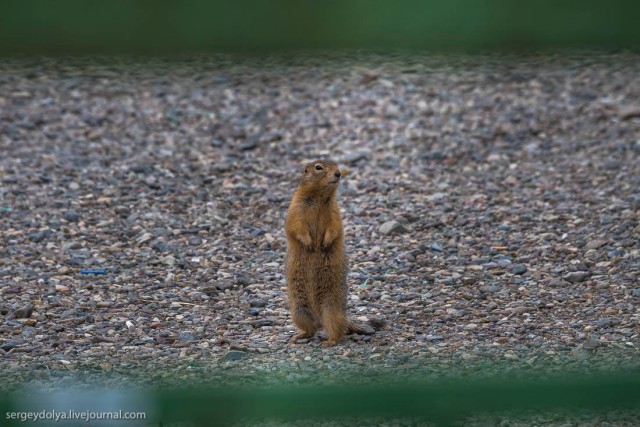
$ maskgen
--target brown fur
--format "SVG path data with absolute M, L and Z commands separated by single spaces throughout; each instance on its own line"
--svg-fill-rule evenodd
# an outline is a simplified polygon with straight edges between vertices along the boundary
M 346 280 L 348 269 L 344 246 L 343 226 L 337 201 L 337 188 L 341 177 L 337 163 L 326 161 L 316 161 L 306 165 L 303 176 L 294 194 L 289 208 L 285 226 L 287 241 L 287 252 L 285 268 L 291 316 L 295 324 L 302 332 L 293 337 L 294 342 L 300 339 L 313 337 L 319 329 L 324 328 L 328 336 L 325 345 L 336 345 L 347 332 L 364 332 L 371 328 L 347 318 L 346 313 L 347 289 Z

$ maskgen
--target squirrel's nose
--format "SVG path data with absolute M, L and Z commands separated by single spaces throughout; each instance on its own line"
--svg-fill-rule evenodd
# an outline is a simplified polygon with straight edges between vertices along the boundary
M 335 171 L 334 174 L 337 178 L 340 178 L 341 177 L 341 173 L 338 169 L 338 171 Z

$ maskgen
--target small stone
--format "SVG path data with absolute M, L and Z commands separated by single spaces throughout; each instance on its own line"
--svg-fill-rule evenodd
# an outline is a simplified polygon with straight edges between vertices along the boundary
M 638 289 L 633 289 L 631 293 L 631 294 L 633 297 L 637 297 L 640 298 L 640 288 L 636 288 Z
M 221 289 L 219 287 L 215 286 L 207 286 L 200 288 L 200 291 L 209 296 L 211 296 L 215 295 L 219 293 Z
M 597 249 L 603 246 L 608 242 L 605 240 L 595 239 L 597 240 L 592 240 L 587 243 L 586 246 L 587 249 Z
M 574 272 L 571 272 L 567 274 L 563 277 L 563 279 L 571 283 L 577 283 L 582 282 L 587 279 L 590 275 L 590 273 L 583 271 L 578 271 Z
M 366 324 L 362 324 L 360 329 L 358 332 L 358 334 L 363 335 L 372 335 L 375 333 L 375 329 L 370 325 L 365 323 Z
M 369 152 L 365 151 L 357 151 L 348 154 L 343 157 L 342 161 L 345 163 L 350 164 L 354 164 L 369 157 Z
M 80 218 L 80 217 L 79 213 L 73 210 L 68 210 L 63 213 L 63 218 L 68 221 L 71 222 L 77 222 Z
M 500 291 L 500 286 L 494 285 L 488 285 L 484 286 L 481 286 L 480 289 L 482 292 L 487 293 L 495 293 L 499 291 Z
M 238 145 L 238 148 L 243 151 L 247 151 L 255 149 L 258 145 L 258 141 L 254 139 L 253 139 L 246 141 Z
M 244 358 L 248 355 L 248 353 L 244 351 L 234 350 L 230 350 L 223 356 L 223 360 L 228 361 L 236 361 L 240 360 Z
M 17 309 L 13 312 L 12 317 L 15 319 L 25 319 L 30 317 L 34 310 L 34 306 L 32 305 L 28 305 Z
M 184 331 L 179 333 L 178 338 L 180 341 L 187 342 L 192 341 L 196 341 L 197 339 L 194 333 Z
M 511 268 L 511 272 L 512 274 L 521 275 L 527 272 L 528 270 L 527 266 L 523 264 L 514 264 Z
M 408 232 L 409 230 L 404 226 L 398 222 L 394 220 L 383 223 L 380 227 L 379 230 L 381 233 L 386 235 L 391 234 L 403 234 Z
M 55 290 L 60 293 L 64 294 L 68 294 L 69 292 L 69 287 L 65 285 L 57 284 L 55 286 Z
M 467 286 L 475 284 L 477 281 L 476 277 L 470 276 L 466 276 L 462 278 L 462 283 Z
M 614 320 L 612 319 L 604 318 L 606 319 L 601 319 L 596 322 L 597 326 L 601 328 L 607 328 L 615 324 Z
M 190 236 L 188 239 L 188 241 L 189 245 L 196 246 L 198 246 L 202 244 L 202 240 L 199 236 L 195 235 L 197 236 Z
M 257 327 L 268 326 L 272 326 L 276 323 L 274 318 L 270 318 L 266 319 L 262 319 L 256 320 L 250 322 L 252 326 Z
M 109 301 L 98 301 L 96 305 L 97 308 L 108 308 L 112 306 L 113 304 L 113 302 Z
M 252 307 L 264 307 L 267 305 L 267 301 L 263 299 L 258 298 L 254 298 L 250 300 L 249 301 L 249 305 Z
M 77 250 L 82 249 L 82 243 L 78 241 L 72 241 L 63 246 L 65 250 Z
M 37 242 L 41 242 L 45 237 L 45 233 L 41 232 L 38 232 L 34 233 L 30 233 L 28 236 L 28 238 L 32 241 Z
M 121 206 L 117 206 L 114 208 L 114 212 L 119 215 L 125 216 L 129 215 L 130 210 L 128 207 L 120 205 Z
M 425 337 L 426 341 L 430 342 L 443 341 L 444 339 L 442 336 L 429 334 Z
M 171 255 L 169 255 L 161 259 L 164 264 L 170 267 L 172 267 L 175 265 L 176 261 L 175 257 Z
M 505 268 L 511 265 L 511 261 L 507 259 L 501 259 L 497 262 L 499 267 Z
M 0 349 L 4 350 L 5 351 L 9 351 L 14 348 L 26 342 L 22 339 L 10 339 L 1 344 L 0 345 Z
M 136 241 L 139 245 L 147 242 L 151 240 L 153 237 L 150 233 L 146 233 L 146 232 L 144 233 L 136 239 Z
M 217 282 L 215 285 L 216 288 L 222 291 L 233 288 L 234 284 L 230 282 Z
M 601 343 L 598 338 L 592 337 L 590 339 L 584 342 L 583 347 L 584 349 L 588 350 L 592 350 L 597 348 L 601 346 Z
M 619 257 L 624 257 L 626 253 L 626 251 L 622 248 L 614 248 L 616 249 L 607 252 L 607 256 L 610 258 Z
M 445 250 L 443 248 L 441 245 L 437 243 L 433 243 L 430 247 L 430 249 L 437 252 L 441 252 Z
M 640 105 L 632 104 L 628 105 L 624 105 L 619 108 L 619 115 L 622 120 L 625 120 L 637 117 L 640 117 Z
M 249 308 L 248 313 L 253 316 L 257 316 L 260 315 L 263 310 L 259 308 L 254 307 L 250 307 L 252 308 Z
M 175 337 L 167 335 L 161 335 L 157 337 L 155 337 L 155 339 L 158 344 L 165 345 L 169 345 L 175 342 Z
M 548 286 L 553 287 L 562 287 L 563 285 L 563 284 L 562 280 L 555 278 L 553 279 L 552 279 L 548 282 Z

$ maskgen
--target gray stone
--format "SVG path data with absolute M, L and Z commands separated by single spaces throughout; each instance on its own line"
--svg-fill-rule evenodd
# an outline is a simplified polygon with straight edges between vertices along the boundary
M 370 325 L 365 323 L 366 324 L 362 324 L 360 329 L 358 332 L 358 334 L 365 335 L 372 335 L 375 333 L 375 329 Z
M 563 284 L 562 280 L 555 278 L 554 278 L 550 280 L 549 279 L 548 286 L 553 287 L 562 287 L 563 285 Z
M 481 286 L 480 289 L 482 292 L 489 293 L 495 293 L 501 290 L 500 286 L 494 285 L 487 285 L 485 286 Z
M 19 319 L 28 318 L 30 317 L 34 310 L 34 306 L 32 305 L 28 305 L 17 309 L 12 313 L 12 317 L 15 319 Z
M 250 309 L 249 307 L 248 313 L 253 316 L 258 316 L 263 311 L 261 308 L 251 307 Z
M 511 265 L 511 261 L 507 259 L 499 259 L 497 263 L 499 267 L 505 268 Z
M 252 307 L 264 307 L 267 305 L 267 301 L 263 299 L 259 298 L 254 298 L 250 300 L 249 301 L 249 305 Z
M 258 141 L 254 139 L 251 139 L 239 144 L 238 148 L 243 151 L 247 151 L 255 149 L 258 145 Z
M 583 271 L 578 271 L 574 272 L 571 272 L 567 274 L 563 277 L 563 279 L 571 283 L 577 283 L 582 282 L 587 279 L 590 275 L 590 273 Z
M 350 164 L 354 164 L 369 157 L 369 152 L 367 151 L 356 151 L 345 155 L 342 160 L 345 163 Z
M 69 210 L 64 212 L 63 217 L 66 220 L 70 222 L 77 222 L 80 218 L 80 217 L 79 213 L 73 210 Z
M 386 235 L 391 234 L 403 234 L 408 232 L 409 230 L 404 226 L 398 222 L 394 220 L 383 223 L 380 227 L 379 230 L 381 233 Z
M 430 249 L 437 252 L 441 252 L 445 250 L 443 248 L 441 245 L 437 243 L 433 243 L 430 247 Z
M 234 286 L 234 284 L 230 282 L 225 281 L 223 282 L 217 282 L 215 285 L 215 287 L 222 291 L 233 288 Z
M 0 349 L 4 350 L 5 351 L 9 351 L 14 348 L 24 343 L 26 341 L 22 339 L 10 339 L 1 344 L 0 345 Z
M 597 249 L 605 245 L 607 242 L 606 240 L 596 239 L 597 240 L 592 240 L 587 243 L 586 246 L 587 249 Z
M 224 354 L 223 359 L 223 360 L 228 361 L 237 361 L 242 359 L 249 355 L 248 354 L 248 353 L 244 351 L 236 350 L 229 350 L 228 352 Z
M 183 332 L 180 332 L 178 337 L 180 341 L 187 342 L 192 341 L 196 341 L 197 339 L 194 333 L 186 331 L 181 331 Z
M 591 337 L 590 339 L 584 342 L 583 347 L 584 349 L 588 350 L 592 350 L 597 348 L 601 346 L 602 345 L 600 341 L 600 340 L 595 337 Z
M 477 282 L 477 278 L 472 276 L 466 276 L 462 278 L 462 283 L 467 286 L 475 284 Z
M 516 264 L 511 267 L 511 273 L 519 275 L 521 275 L 527 272 L 528 270 L 527 266 L 523 264 Z

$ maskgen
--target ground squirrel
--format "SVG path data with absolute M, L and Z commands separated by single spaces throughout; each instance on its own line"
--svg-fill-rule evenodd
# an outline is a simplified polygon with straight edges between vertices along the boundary
M 347 288 L 346 280 L 348 268 L 344 245 L 343 227 L 337 200 L 337 190 L 342 174 L 336 163 L 329 161 L 315 161 L 306 165 L 298 187 L 293 196 L 287 215 L 285 229 L 287 240 L 287 251 L 285 268 L 291 316 L 295 324 L 302 332 L 292 338 L 294 342 L 300 339 L 313 337 L 319 328 L 324 328 L 329 337 L 322 345 L 335 345 L 347 333 L 371 334 L 374 330 L 371 326 L 354 321 L 346 316 Z

